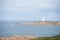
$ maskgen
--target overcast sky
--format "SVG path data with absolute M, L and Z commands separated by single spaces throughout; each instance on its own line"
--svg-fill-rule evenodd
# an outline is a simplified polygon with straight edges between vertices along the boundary
M 46 17 L 45 18 L 45 20 L 56 21 L 60 21 L 60 5 L 59 7 L 60 3 L 60 0 L 0 0 L 0 20 L 14 20 L 27 21 L 35 21 L 42 20 L 42 16 Z

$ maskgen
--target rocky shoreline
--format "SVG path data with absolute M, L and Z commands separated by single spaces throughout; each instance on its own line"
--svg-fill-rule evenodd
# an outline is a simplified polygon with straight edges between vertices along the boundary
M 44 37 L 40 37 L 34 36 L 19 36 L 7 37 L 0 38 L 0 40 L 60 40 L 60 35 L 55 35 L 57 36 L 53 36 L 47 37 L 49 36 Z
M 54 22 L 46 21 L 44 22 L 41 21 L 37 22 L 24 22 L 18 25 L 55 25 L 60 26 L 60 22 Z
M 0 40 L 28 40 L 36 38 L 37 38 L 39 37 L 31 36 L 15 36 L 13 37 L 6 37 L 0 38 Z

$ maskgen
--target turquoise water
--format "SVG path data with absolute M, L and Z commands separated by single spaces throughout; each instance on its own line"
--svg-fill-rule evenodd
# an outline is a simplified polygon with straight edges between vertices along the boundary
M 49 36 L 60 35 L 60 26 L 30 26 L 18 25 L 6 24 L 0 24 L 0 37 L 15 36 L 17 35 L 22 36 Z

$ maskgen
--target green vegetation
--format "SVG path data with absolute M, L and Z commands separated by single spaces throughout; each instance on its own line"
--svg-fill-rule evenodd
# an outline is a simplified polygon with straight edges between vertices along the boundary
M 48 37 L 41 37 L 33 39 L 30 40 L 60 40 L 60 35 L 56 35 L 58 36 Z

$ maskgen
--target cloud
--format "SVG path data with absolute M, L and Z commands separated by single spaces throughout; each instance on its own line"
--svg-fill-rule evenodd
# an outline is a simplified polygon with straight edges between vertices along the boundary
M 54 11 L 52 9 L 58 8 L 59 2 L 58 1 L 60 0 L 1 0 L 2 2 L 0 4 L 1 4 L 0 11 L 1 9 L 3 13 L 2 14 L 0 17 L 3 18 L 1 17 L 2 15 L 4 20 L 5 18 L 10 20 L 11 18 L 11 20 L 14 19 L 19 19 L 19 18 L 23 20 L 25 19 L 23 18 L 29 19 L 29 18 L 33 19 L 37 18 L 35 19 L 39 19 L 40 16 L 46 16 L 44 15 L 48 16 L 46 15 L 53 17 L 54 15 L 54 17 L 58 16 L 57 13 L 54 13 L 55 11 L 51 13 L 51 11 Z M 50 18 L 50 17 L 49 16 L 49 18 Z
M 60 15 L 56 13 L 48 13 L 47 15 L 51 17 L 56 17 L 54 18 L 59 17 L 60 17 Z
M 59 2 L 55 2 L 59 0 L 48 0 L 50 1 L 46 0 L 8 0 L 10 1 L 6 0 L 6 1 L 2 1 L 4 2 L 3 7 L 6 8 L 53 8 L 57 7 L 58 3 Z
M 26 1 L 28 0 L 24 1 L 17 1 L 17 5 L 18 3 L 17 7 L 20 8 L 20 7 L 27 8 L 53 8 L 57 7 L 58 3 L 59 2 L 53 1 L 49 2 L 51 1 L 46 1 L 42 0 L 44 1 L 40 0 L 34 0 Z

